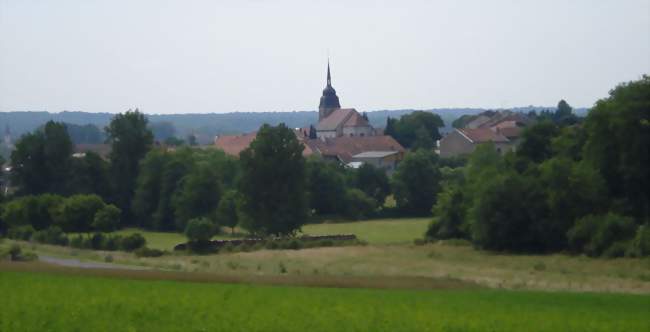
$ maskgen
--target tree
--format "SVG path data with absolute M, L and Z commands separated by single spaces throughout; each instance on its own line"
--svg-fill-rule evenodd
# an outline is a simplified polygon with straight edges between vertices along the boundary
M 393 137 L 402 145 L 407 148 L 411 148 L 417 140 L 420 147 L 431 146 L 442 137 L 439 132 L 438 128 L 443 127 L 444 123 L 440 116 L 429 112 L 421 111 L 416 111 L 403 116 L 398 120 L 388 118 L 385 134 Z
M 485 249 L 501 251 L 532 252 L 538 252 L 547 250 L 543 238 L 545 230 L 544 222 L 547 218 L 547 212 L 545 208 L 545 200 L 543 190 L 536 180 L 511 171 L 485 182 L 481 195 L 476 197 L 473 206 L 470 211 L 472 230 L 472 240 L 478 246 Z
M 516 154 L 522 159 L 536 163 L 539 163 L 551 157 L 553 152 L 551 143 L 553 138 L 557 136 L 559 132 L 558 127 L 553 123 L 549 121 L 542 121 L 525 129 L 522 134 L 522 143 L 518 146 Z
M 309 194 L 310 208 L 314 210 L 317 215 L 328 215 L 342 213 L 345 207 L 341 202 L 344 198 L 345 192 L 345 186 L 343 172 L 337 164 L 324 161 L 320 159 L 312 158 L 306 162 L 306 172 L 307 174 L 306 187 Z
M 7 228 L 29 225 L 33 226 L 34 229 L 39 230 L 45 229 L 54 224 L 54 217 L 56 212 L 64 201 L 63 197 L 51 194 L 44 194 L 36 196 L 24 196 L 13 200 L 6 203 L 3 208 L 1 219 L 7 224 Z
M 163 170 L 170 156 L 164 150 L 158 149 L 154 149 L 147 154 L 145 158 L 141 161 L 139 174 L 136 183 L 136 188 L 132 205 L 133 212 L 135 216 L 139 226 L 146 228 L 152 228 L 154 224 L 153 215 L 157 209 L 159 203 L 161 191 Z
M 312 125 L 310 125 L 309 131 L 309 135 L 308 133 L 310 139 L 316 139 L 317 137 L 317 132 L 314 126 Z
M 174 209 L 175 222 L 177 229 L 184 229 L 188 220 L 199 217 L 212 218 L 219 203 L 222 191 L 220 179 L 219 175 L 211 165 L 206 163 L 200 163 L 193 168 L 188 174 L 183 177 L 179 188 L 172 198 L 172 202 Z
M 377 205 L 383 206 L 386 198 L 390 193 L 390 185 L 389 180 L 386 174 L 383 170 L 377 168 L 370 164 L 364 163 L 355 172 L 355 186 L 365 193 L 367 195 L 375 200 Z
M 80 158 L 72 158 L 71 165 L 71 174 L 68 181 L 67 188 L 67 192 L 74 194 L 97 194 L 105 200 L 109 200 L 111 195 L 110 188 L 110 182 L 108 172 L 109 168 L 109 164 L 97 154 L 92 152 L 86 152 L 84 156 Z
M 255 140 L 240 155 L 242 177 L 240 185 L 243 201 L 242 210 L 248 217 L 246 227 L 252 232 L 265 234 L 284 235 L 293 234 L 307 221 L 308 209 L 306 198 L 305 169 L 305 161 L 302 155 L 303 147 L 297 139 L 293 131 L 283 124 L 272 126 L 265 124 L 260 129 Z
M 584 123 L 586 141 L 583 152 L 584 159 L 601 173 L 607 184 L 608 191 L 613 201 L 617 201 L 617 209 L 619 213 L 634 216 L 638 223 L 643 223 L 650 220 L 650 162 L 648 150 L 650 142 L 650 77 L 645 74 L 640 80 L 622 84 L 613 89 L 608 98 L 599 100 L 587 116 Z
M 573 113 L 573 108 L 564 100 L 560 100 L 558 103 L 557 108 L 553 116 L 553 120 L 556 124 L 564 126 L 565 125 L 571 125 L 577 123 L 578 119 Z
M 433 149 L 435 146 L 435 142 L 427 129 L 423 127 L 419 127 L 415 132 L 415 140 L 412 142 L 411 149 L 414 150 L 422 149 L 429 150 Z
M 238 210 L 238 194 L 235 190 L 231 190 L 224 193 L 220 201 L 216 211 L 216 221 L 219 226 L 231 227 L 231 234 L 234 234 L 234 229 L 237 225 L 239 221 Z
M 393 177 L 395 198 L 397 202 L 397 206 L 405 212 L 417 215 L 425 215 L 429 214 L 438 194 L 440 187 L 441 174 L 437 166 L 437 157 L 433 152 L 424 150 L 419 150 L 415 152 L 408 153 L 404 159 L 399 165 Z
M 109 157 L 111 165 L 110 170 L 112 178 L 115 188 L 113 200 L 122 211 L 123 215 L 123 222 L 132 223 L 131 217 L 132 213 L 131 208 L 131 204 L 134 194 L 139 162 L 151 148 L 153 141 L 153 136 L 151 132 L 147 127 L 147 120 L 145 116 L 136 109 L 134 112 L 130 110 L 123 114 L 119 114 L 114 117 L 107 128 L 106 126 L 107 142 L 111 144 L 112 149 Z
M 449 187 L 438 195 L 437 201 L 432 210 L 435 220 L 430 224 L 426 233 L 426 237 L 438 239 L 465 238 L 469 238 L 469 226 L 466 222 L 467 210 L 466 202 L 462 190 L 457 187 Z
M 62 193 L 66 192 L 66 183 L 69 177 L 73 148 L 72 143 L 68 135 L 64 124 L 48 121 L 43 128 L 23 136 L 16 144 L 15 150 L 11 153 L 12 183 L 16 185 L 20 194 Z
M 72 142 L 75 144 L 100 144 L 104 141 L 104 137 L 100 129 L 96 126 L 92 124 L 80 125 L 73 124 L 69 123 L 64 124 Z
M 103 232 L 111 232 L 116 230 L 119 228 L 121 212 L 115 205 L 109 204 L 98 210 L 95 214 L 93 219 L 92 228 L 95 230 Z
M 209 242 L 216 232 L 216 227 L 209 219 L 205 218 L 196 218 L 188 221 L 187 225 L 185 229 L 185 234 L 192 245 L 198 246 L 199 247 L 203 246 L 208 242 Z

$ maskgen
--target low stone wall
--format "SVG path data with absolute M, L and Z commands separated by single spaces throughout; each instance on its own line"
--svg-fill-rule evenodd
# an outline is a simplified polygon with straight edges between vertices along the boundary
M 355 240 L 358 238 L 353 234 L 345 234 L 341 235 L 333 235 L 311 236 L 305 236 L 293 238 L 273 238 L 269 239 L 257 238 L 252 238 L 228 240 L 218 240 L 210 241 L 206 248 L 216 250 L 226 245 L 237 246 L 244 244 L 247 245 L 254 245 L 260 243 L 267 243 L 271 241 L 290 241 L 294 239 L 301 241 L 305 241 L 309 242 L 314 241 L 328 240 L 335 241 L 346 241 Z M 185 243 L 181 243 L 174 247 L 174 251 L 182 251 L 187 250 L 189 244 Z

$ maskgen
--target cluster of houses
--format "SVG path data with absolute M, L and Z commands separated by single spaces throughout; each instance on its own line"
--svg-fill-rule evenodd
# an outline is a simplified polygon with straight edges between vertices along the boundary
M 328 63 L 326 86 L 320 99 L 318 123 L 314 126 L 294 129 L 296 136 L 304 147 L 303 156 L 318 156 L 324 159 L 338 162 L 350 167 L 356 168 L 365 163 L 371 164 L 390 173 L 394 171 L 398 164 L 403 158 L 405 150 L 394 138 L 383 134 L 383 130 L 377 129 L 371 126 L 365 114 L 360 114 L 355 108 L 341 108 L 338 96 L 331 84 L 330 68 Z M 237 135 L 222 135 L 215 138 L 214 145 L 225 152 L 237 157 L 241 151 L 247 148 L 256 136 L 256 132 Z
M 480 114 L 475 117 L 462 128 L 457 128 L 438 141 L 438 146 L 437 150 L 441 157 L 451 157 L 468 154 L 474 151 L 479 144 L 488 143 L 493 143 L 497 151 L 503 154 L 509 151 L 514 151 L 519 143 L 523 128 L 531 124 L 533 120 L 525 114 L 508 111 L 488 111 Z
M 296 138 L 304 145 L 303 156 L 315 155 L 324 159 L 338 162 L 349 167 L 356 168 L 365 163 L 384 169 L 387 173 L 392 173 L 404 156 L 405 148 L 390 136 L 383 134 L 383 130 L 372 127 L 365 114 L 360 114 L 355 108 L 341 108 L 339 98 L 331 83 L 330 67 L 328 63 L 326 86 L 320 99 L 318 123 L 314 126 L 295 129 Z M 436 151 L 443 157 L 451 157 L 471 153 L 480 144 L 491 142 L 501 154 L 516 149 L 523 128 L 531 123 L 531 118 L 524 114 L 508 111 L 487 111 L 473 117 L 464 127 L 455 129 L 438 141 Z M 229 154 L 235 156 L 248 147 L 256 136 L 256 132 L 237 135 L 222 135 L 215 138 L 214 145 Z

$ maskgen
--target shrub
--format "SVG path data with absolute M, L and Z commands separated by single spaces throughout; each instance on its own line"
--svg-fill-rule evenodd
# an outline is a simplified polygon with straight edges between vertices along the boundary
M 2 214 L 2 218 L 9 228 L 18 226 L 31 225 L 36 229 L 44 229 L 52 225 L 55 212 L 64 200 L 61 196 L 49 194 L 35 196 L 26 196 L 15 199 L 5 204 Z
M 345 217 L 356 220 L 366 218 L 370 216 L 374 213 L 377 208 L 377 202 L 372 198 L 359 189 L 354 188 L 346 191 L 345 196 L 345 200 L 347 208 L 345 210 Z
M 617 241 L 619 242 L 615 242 L 606 249 L 604 251 L 601 256 L 608 258 L 612 258 L 623 257 L 630 246 L 630 241 Z
M 10 247 L 10 248 L 8 252 L 9 256 L 12 261 L 32 261 L 37 259 L 38 257 L 35 253 L 29 252 L 23 252 L 21 247 L 19 245 L 15 244 Z
M 94 216 L 92 224 L 92 228 L 98 231 L 105 232 L 110 232 L 114 231 L 119 228 L 120 218 L 121 214 L 121 210 L 114 205 L 110 204 L 105 206 L 96 212 Z
M 108 235 L 110 236 L 106 236 L 106 238 L 104 242 L 104 250 L 113 251 L 117 250 L 120 248 L 120 244 L 123 239 L 123 237 L 119 235 Z
M 65 233 L 64 234 L 60 227 L 52 226 L 47 229 L 35 232 L 32 236 L 32 240 L 40 243 L 65 246 L 68 245 L 69 240 Z
M 119 249 L 121 250 L 130 252 L 142 247 L 146 245 L 146 240 L 140 233 L 135 233 L 130 235 L 123 237 L 119 243 Z
M 35 232 L 34 227 L 31 225 L 23 225 L 21 226 L 15 226 L 9 229 L 7 236 L 12 239 L 27 241 L 31 239 L 32 236 Z
M 164 251 L 158 249 L 154 249 L 145 247 L 141 247 L 137 249 L 134 252 L 137 257 L 159 257 L 163 255 L 164 255 Z
M 632 218 L 622 216 L 612 213 L 605 215 L 589 215 L 578 220 L 574 226 L 568 231 L 567 235 L 570 247 L 573 251 L 585 253 L 590 256 L 600 256 L 616 242 L 629 240 L 633 238 L 636 230 L 636 226 Z M 619 244 L 607 254 L 619 253 L 621 245 Z
M 205 218 L 196 218 L 188 221 L 188 223 L 185 229 L 185 234 L 190 242 L 195 243 L 205 243 L 209 241 L 215 233 L 215 226 L 209 219 Z
M 80 249 L 84 248 L 84 238 L 82 235 L 78 235 L 70 239 L 70 243 L 69 243 L 71 247 Z
M 636 234 L 634 238 L 631 242 L 629 247 L 626 253 L 626 256 L 635 257 L 644 257 L 650 255 L 650 225 L 646 224 L 638 227 Z
M 105 242 L 106 238 L 104 234 L 102 233 L 95 233 L 89 238 L 90 240 L 90 248 L 94 250 L 101 250 L 105 248 Z
M 66 199 L 59 208 L 55 216 L 56 223 L 66 231 L 71 232 L 71 231 L 82 232 L 90 230 L 96 213 L 106 205 L 98 195 L 75 195 Z
M 431 210 L 435 218 L 431 223 L 425 235 L 428 238 L 437 239 L 464 238 L 468 237 L 468 228 L 464 223 L 466 216 L 466 208 L 464 202 L 464 197 L 462 191 L 457 188 L 450 188 L 438 194 L 437 202 Z

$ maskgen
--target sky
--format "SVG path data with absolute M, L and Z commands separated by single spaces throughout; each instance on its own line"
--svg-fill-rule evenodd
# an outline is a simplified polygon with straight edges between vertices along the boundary
M 650 73 L 650 0 L 606 0 L 376 1 L 362 0 L 352 1 L 148 0 L 80 0 L 74 1 L 0 0 L 0 111 L 77 111 L 118 113 L 136 107 L 147 113 L 220 113 L 242 111 L 315 111 L 325 84 L 328 55 L 332 68 L 332 81 L 343 106 L 363 111 L 398 109 L 459 108 L 465 107 L 504 108 L 533 105 L 550 106 L 565 98 L 573 107 L 590 107 L 618 83 L 633 80 Z

